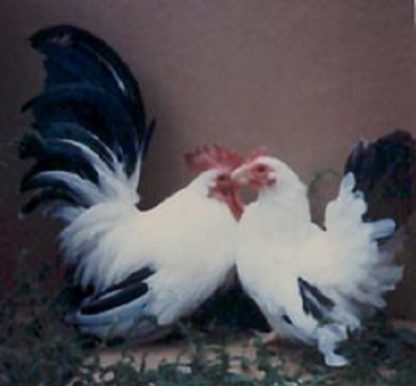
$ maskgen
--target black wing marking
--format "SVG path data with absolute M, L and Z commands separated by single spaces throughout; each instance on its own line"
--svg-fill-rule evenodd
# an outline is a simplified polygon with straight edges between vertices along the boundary
M 145 280 L 155 273 L 155 270 L 152 269 L 148 267 L 146 267 L 134 272 L 127 277 L 126 279 L 121 282 L 110 287 L 103 294 L 113 291 L 122 289 L 129 286 L 129 285 L 133 285 L 138 282 L 141 282 Z
M 131 302 L 131 301 L 139 298 L 143 295 L 148 292 L 148 287 L 146 283 L 137 283 L 126 288 L 115 291 L 111 293 L 105 295 L 105 297 L 99 297 L 84 306 L 82 306 L 80 310 L 82 314 L 90 315 L 104 312 L 124 305 Z
M 305 280 L 299 277 L 298 280 L 298 284 L 299 290 L 302 300 L 303 311 L 308 315 L 310 315 L 318 320 L 323 320 L 325 316 L 335 305 L 334 301 L 327 296 L 322 293 L 316 286 L 314 286 Z
M 101 313 L 127 304 L 141 297 L 148 292 L 148 285 L 144 281 L 149 277 L 155 273 L 155 271 L 147 267 L 133 273 L 123 281 L 112 286 L 100 293 L 95 295 L 86 302 L 80 309 L 81 313 L 85 315 L 89 315 Z

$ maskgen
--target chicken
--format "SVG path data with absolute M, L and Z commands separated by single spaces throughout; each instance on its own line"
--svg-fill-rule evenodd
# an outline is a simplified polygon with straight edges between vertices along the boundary
M 66 224 L 59 237 L 63 259 L 74 271 L 74 281 L 90 292 L 67 319 L 83 332 L 102 338 L 129 337 L 145 342 L 165 336 L 175 321 L 190 314 L 222 284 L 233 265 L 236 226 L 243 209 L 230 175 L 231 171 L 241 163 L 241 156 L 217 145 L 199 148 L 185 156 L 188 167 L 200 174 L 187 185 L 149 210 L 138 210 L 139 196 L 137 192 L 142 164 L 154 126 L 154 120 L 148 124 L 138 85 L 128 68 L 108 45 L 86 31 L 70 26 L 58 26 L 39 31 L 31 38 L 32 46 L 44 55 L 47 76 L 43 92 L 24 106 L 24 110 L 32 110 L 34 117 L 34 132 L 23 139 L 20 148 L 21 158 L 35 158 L 35 163 L 22 179 L 21 191 L 33 193 L 30 199 L 22 208 L 21 215 L 26 215 L 41 207 L 45 214 L 62 219 Z
M 349 156 L 337 197 L 327 205 L 324 227 L 312 223 L 306 186 L 292 169 L 283 162 L 260 151 L 252 155 L 231 177 L 241 185 L 248 185 L 258 191 L 258 201 L 247 206 L 240 222 L 236 260 L 238 275 L 246 292 L 253 298 L 263 312 L 276 336 L 305 343 L 317 347 L 328 366 L 342 366 L 348 363 L 345 357 L 336 352 L 339 343 L 347 339 L 349 332 L 360 330 L 364 317 L 385 306 L 384 293 L 393 290 L 403 274 L 403 269 L 392 261 L 399 244 L 396 227 L 406 221 L 412 212 L 415 204 L 415 183 L 416 147 L 411 135 L 403 131 L 396 131 L 373 142 L 360 142 Z M 388 203 L 388 208 L 380 218 L 380 202 Z

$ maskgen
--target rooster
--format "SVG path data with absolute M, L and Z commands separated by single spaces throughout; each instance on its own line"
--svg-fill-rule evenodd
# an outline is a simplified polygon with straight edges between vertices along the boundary
M 336 352 L 339 344 L 347 339 L 349 332 L 360 330 L 364 316 L 385 306 L 384 293 L 393 290 L 396 284 L 402 277 L 402 268 L 392 261 L 399 244 L 397 228 L 407 220 L 414 208 L 415 192 L 416 150 L 414 141 L 409 133 L 398 130 L 374 141 L 359 143 L 349 156 L 337 197 L 326 206 L 324 227 L 319 227 L 311 221 L 311 217 L 306 186 L 292 169 L 282 161 L 266 155 L 264 150 L 257 151 L 239 168 L 233 174 L 233 179 L 241 185 L 248 185 L 258 191 L 258 200 L 246 208 L 239 227 L 239 240 L 236 262 L 238 275 L 246 292 L 255 300 L 269 322 L 273 332 L 264 340 L 270 342 L 275 338 L 280 337 L 314 346 L 323 354 L 325 363 L 329 366 L 345 366 L 348 362 L 345 357 Z
M 137 340 L 145 342 L 166 336 L 175 321 L 190 314 L 220 287 L 233 266 L 236 225 L 243 209 L 230 175 L 231 171 L 241 163 L 241 158 L 237 153 L 217 145 L 202 147 L 185 155 L 187 166 L 200 174 L 187 185 L 149 210 L 138 210 L 139 197 L 137 193 L 142 165 L 154 127 L 154 120 L 148 123 L 138 85 L 133 75 L 117 54 L 104 42 L 88 32 L 72 26 L 56 26 L 39 31 L 31 39 L 32 46 L 44 55 L 47 76 L 43 92 L 24 106 L 23 110 L 29 110 L 34 114 L 33 132 L 22 140 L 20 150 L 21 158 L 32 158 L 36 161 L 22 179 L 21 191 L 33 193 L 21 210 L 23 216 L 39 208 L 46 214 L 64 220 L 65 226 L 59 237 L 63 259 L 74 270 L 74 279 L 87 293 L 78 308 L 66 319 L 79 327 L 82 332 L 102 338 L 134 336 Z

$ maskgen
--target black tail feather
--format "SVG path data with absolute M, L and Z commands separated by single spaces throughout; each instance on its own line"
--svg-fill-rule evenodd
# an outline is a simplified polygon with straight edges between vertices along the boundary
M 80 193 L 72 186 L 66 181 L 49 177 L 44 175 L 37 175 L 29 179 L 22 181 L 20 186 L 20 190 L 22 193 L 27 192 L 31 190 L 41 191 L 45 189 L 49 189 L 54 190 L 58 192 L 64 192 L 71 196 L 78 206 L 89 207 L 90 203 L 85 195 Z
M 66 122 L 50 122 L 48 123 L 34 125 L 35 130 L 41 132 L 44 139 L 60 139 L 62 140 L 69 139 L 83 145 L 87 146 L 99 156 L 106 164 L 111 169 L 113 169 L 113 161 L 112 154 L 108 147 L 96 136 L 92 133 L 77 124 Z
M 22 111 L 30 110 L 34 116 L 33 128 L 38 134 L 38 138 L 22 139 L 20 154 L 22 158 L 34 158 L 36 162 L 23 178 L 21 186 L 22 191 L 41 190 L 23 209 L 30 211 L 47 201 L 60 199 L 73 204 L 86 205 L 84 193 L 72 187 L 70 182 L 39 176 L 41 172 L 54 171 L 69 172 L 94 183 L 100 190 L 100 179 L 95 156 L 86 155 L 86 147 L 103 161 L 112 175 L 104 178 L 116 178 L 130 190 L 133 185 L 125 182 L 132 177 L 137 181 L 138 171 L 149 144 L 155 124 L 153 119 L 148 126 L 139 86 L 135 78 L 121 58 L 105 42 L 86 31 L 73 26 L 62 25 L 44 29 L 34 34 L 30 39 L 32 47 L 44 55 L 46 78 L 43 92 L 23 106 Z M 119 174 L 119 163 L 123 167 L 125 178 Z
M 350 154 L 345 165 L 345 173 L 352 172 L 356 180 L 356 189 L 364 193 L 368 207 L 366 220 L 372 221 L 383 218 L 393 218 L 399 226 L 405 223 L 414 210 L 416 202 L 416 143 L 409 132 L 402 130 L 396 130 L 374 141 L 361 141 Z
M 40 46 L 36 48 L 47 57 L 48 77 L 46 83 L 46 89 L 52 89 L 66 84 L 77 83 L 81 83 L 93 85 L 105 89 L 111 93 L 125 99 L 122 91 L 116 82 L 113 74 L 108 67 L 105 66 L 104 62 L 98 61 L 96 55 L 92 52 L 68 45 L 59 45 L 56 41 L 50 42 L 46 41 Z
M 24 134 L 19 143 L 18 151 L 19 153 L 19 158 L 24 159 L 31 158 L 35 158 L 39 156 L 43 152 L 46 147 L 46 141 L 39 135 L 31 133 Z
M 81 150 L 71 143 L 67 143 L 55 140 L 48 140 L 46 145 L 42 152 L 37 157 L 37 161 L 22 178 L 23 183 L 41 172 L 50 171 L 66 171 L 75 173 L 84 178 L 98 184 L 98 172 L 90 162 L 90 161 Z
M 87 207 L 82 205 L 77 198 L 72 195 L 69 191 L 67 191 L 56 189 L 43 189 L 38 192 L 34 195 L 31 198 L 26 204 L 22 206 L 21 211 L 20 211 L 22 215 L 27 215 L 33 212 L 37 209 L 45 204 L 55 201 L 63 201 L 67 202 L 70 206 L 80 206 Z
M 37 122 L 41 124 L 59 121 L 74 122 L 88 129 L 95 134 L 113 150 L 119 160 L 124 163 L 127 175 L 131 175 L 134 170 L 139 154 L 137 139 L 131 129 L 133 125 L 127 111 L 118 99 L 109 94 L 104 90 L 86 85 L 73 84 L 57 87 L 28 102 L 22 110 L 32 109 Z
M 95 74 L 100 73 L 106 73 L 101 79 L 109 80 L 112 83 L 111 90 L 117 89 L 125 96 L 130 107 L 130 113 L 134 117 L 139 139 L 143 137 L 146 126 L 146 115 L 138 83 L 126 64 L 123 61 L 108 44 L 85 30 L 69 25 L 59 25 L 38 31 L 30 39 L 33 48 L 45 54 L 47 59 L 58 61 L 57 56 L 53 53 L 49 52 L 45 52 L 46 47 L 54 46 L 68 48 L 85 58 L 94 57 L 96 58 Z M 61 70 L 57 71 L 49 71 L 48 75 L 60 75 Z M 60 56 L 61 63 L 71 63 L 71 58 L 65 60 Z M 99 84 L 104 87 L 103 81 Z M 53 87 L 58 84 L 52 83 Z
M 143 139 L 142 144 L 143 142 L 142 148 L 142 152 L 144 158 L 146 156 L 149 149 L 150 144 L 153 137 L 154 132 L 156 125 L 156 121 L 154 118 L 150 123 L 146 135 Z

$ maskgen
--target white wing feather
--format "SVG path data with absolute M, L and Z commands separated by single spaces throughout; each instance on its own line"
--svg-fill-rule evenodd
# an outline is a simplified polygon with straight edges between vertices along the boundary
M 157 272 L 146 279 L 152 298 L 146 311 L 153 315 L 157 315 L 159 324 L 170 323 L 178 317 L 191 311 L 219 287 L 232 267 L 234 259 L 233 252 L 235 238 L 236 224 L 225 205 L 195 193 L 188 187 L 178 192 L 152 210 L 143 212 L 132 210 L 131 206 L 121 203 L 113 202 L 96 205 L 77 217 L 62 233 L 60 237 L 64 255 L 68 263 L 78 265 L 77 275 L 82 285 L 93 284 L 97 292 L 117 283 L 126 278 L 130 274 L 145 267 L 150 267 Z
M 354 192 L 355 181 L 353 174 L 348 174 L 343 178 L 337 198 L 328 204 L 325 215 L 325 223 L 326 231 L 315 228 L 309 240 L 301 250 L 300 269 L 299 275 L 317 286 L 322 290 L 334 294 L 341 295 L 347 298 L 376 307 L 383 307 L 385 302 L 382 296 L 385 291 L 394 289 L 395 284 L 402 278 L 402 268 L 392 264 L 393 252 L 381 249 L 377 241 L 392 235 L 395 230 L 394 220 L 388 219 L 372 222 L 364 222 L 363 217 L 367 208 L 363 195 L 359 192 Z

